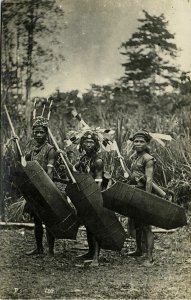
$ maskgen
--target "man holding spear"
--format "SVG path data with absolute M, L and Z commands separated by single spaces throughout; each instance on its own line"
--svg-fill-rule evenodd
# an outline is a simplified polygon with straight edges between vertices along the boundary
M 47 173 L 52 180 L 53 178 L 53 170 L 55 161 L 55 157 L 56 153 L 53 146 L 49 144 L 48 139 L 48 122 L 50 115 L 51 102 L 49 109 L 48 117 L 44 119 L 43 115 L 45 106 L 43 108 L 42 114 L 36 118 L 36 98 L 34 104 L 33 119 L 33 124 L 32 128 L 33 132 L 32 134 L 34 139 L 33 143 L 29 143 L 29 145 L 25 152 L 25 158 L 22 154 L 18 141 L 18 136 L 15 134 L 13 126 L 6 107 L 5 108 L 6 113 L 13 133 L 14 139 L 16 141 L 17 147 L 19 151 L 19 155 L 21 156 L 21 163 L 24 167 L 26 165 L 26 161 L 31 161 L 36 160 Z M 26 253 L 28 255 L 32 255 L 43 254 L 43 225 L 40 219 L 33 210 L 29 202 L 27 202 L 24 210 L 30 214 L 34 221 L 34 231 L 36 244 L 36 248 Z M 50 231 L 46 227 L 46 233 L 49 250 L 49 254 L 54 256 L 54 238 Z
M 102 159 L 99 157 L 98 152 L 100 148 L 99 141 L 97 135 L 90 131 L 86 131 L 80 140 L 80 146 L 79 151 L 81 154 L 84 150 L 85 153 L 80 159 L 74 167 L 68 159 L 67 154 L 63 151 L 60 152 L 63 154 L 69 168 L 74 172 L 87 173 L 91 174 L 95 181 L 97 183 L 101 191 L 103 179 L 103 172 L 104 168 Z M 99 260 L 100 246 L 98 242 L 90 230 L 86 227 L 87 234 L 87 238 L 89 249 L 87 253 L 78 257 L 86 260 L 92 260 L 91 265 L 94 267 L 99 265 Z
M 161 197 L 166 197 L 166 193 L 152 181 L 153 173 L 153 163 L 154 159 L 151 155 L 147 153 L 148 149 L 148 144 L 151 138 L 151 137 L 159 142 L 163 145 L 164 144 L 161 139 L 171 140 L 171 137 L 166 135 L 160 134 L 152 134 L 145 131 L 140 131 L 135 134 L 132 139 L 133 143 L 134 150 L 136 151 L 136 159 L 130 171 L 126 166 L 122 157 L 120 153 L 116 142 L 114 141 L 112 142 L 108 140 L 104 139 L 100 129 L 98 135 L 105 149 L 109 146 L 110 150 L 115 150 L 120 161 L 124 176 L 125 181 L 130 178 L 130 184 L 136 185 L 138 187 L 144 189 L 151 194 L 152 189 Z M 151 230 L 151 226 L 146 225 L 141 222 L 136 218 L 135 224 L 136 232 L 136 238 L 137 250 L 128 255 L 135 256 L 142 256 L 142 235 L 144 235 L 146 241 L 147 251 L 148 260 L 147 261 L 148 265 L 152 264 L 153 259 L 152 252 L 153 252 L 154 240 L 153 235 Z M 82 126 L 88 128 L 88 126 L 81 118 L 78 113 L 74 111 L 72 116 L 76 117 Z M 111 210 L 111 202 L 104 201 L 105 206 Z M 117 210 L 120 206 L 114 205 Z M 102 132 L 107 132 L 110 130 L 102 130 Z M 120 213 L 122 211 L 115 210 Z M 108 202 L 110 205 L 107 206 Z M 137 178 L 139 179 L 137 183 Z M 140 158 L 140 161 L 137 159 Z M 125 205 L 124 208 L 125 211 Z
M 55 155 L 56 153 L 53 146 L 48 143 L 48 120 L 42 117 L 38 117 L 34 119 L 33 126 L 33 136 L 35 141 L 35 145 L 29 148 L 25 157 L 27 161 L 37 160 L 41 166 L 47 173 L 52 180 L 53 178 L 53 171 L 55 160 Z M 29 211 L 33 218 L 35 226 L 34 230 L 36 243 L 37 248 L 33 250 L 26 253 L 27 255 L 42 254 L 43 252 L 43 246 L 42 242 L 43 238 L 43 227 L 42 222 L 36 214 L 29 208 Z M 49 254 L 54 256 L 54 238 L 50 232 L 50 231 L 46 229 L 47 240 L 49 249 Z

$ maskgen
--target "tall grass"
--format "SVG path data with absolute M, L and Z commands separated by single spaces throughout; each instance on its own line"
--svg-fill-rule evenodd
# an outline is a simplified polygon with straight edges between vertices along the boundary
M 165 142 L 165 148 L 155 142 L 151 142 L 151 152 L 157 160 L 157 163 L 155 169 L 155 180 L 160 186 L 169 188 L 174 191 L 178 203 L 189 203 L 191 200 L 191 115 L 189 109 L 183 109 L 173 114 L 153 114 L 149 111 L 141 112 L 141 108 L 133 112 L 118 112 L 117 114 L 113 114 L 113 120 L 103 119 L 103 125 L 105 128 L 112 127 L 115 131 L 115 135 L 114 137 L 118 144 L 121 153 L 124 157 L 127 165 L 129 168 L 129 158 L 132 153 L 132 144 L 129 140 L 130 135 L 138 129 L 146 129 L 151 132 L 157 132 L 166 134 L 170 134 L 174 139 L 170 142 Z M 105 170 L 109 172 L 116 180 L 123 175 L 117 155 L 115 151 L 107 152 L 102 151 L 102 155 L 105 161 Z M 53 120 L 51 125 L 52 131 L 62 149 L 64 146 L 65 128 L 63 133 L 63 123 L 60 117 L 59 122 L 59 127 L 56 119 Z M 76 145 L 72 145 L 68 150 L 72 149 L 75 153 L 75 158 L 78 159 L 79 153 Z M 22 204 L 20 201 L 20 206 L 15 206 L 15 210 L 19 212 L 22 211 L 18 207 L 22 208 Z M 10 159 L 11 153 L 6 153 L 7 159 L 9 162 L 15 158 Z M 78 130 L 78 123 L 71 128 Z M 8 142 L 5 138 L 4 145 L 7 145 Z M 14 151 L 15 150 L 9 148 L 8 152 Z M 94 124 L 95 127 L 101 124 Z M 67 134 L 69 130 L 67 127 Z
M 191 121 L 190 111 L 184 110 L 180 112 L 169 116 L 165 115 L 155 115 L 151 122 L 145 126 L 146 115 L 142 121 L 137 119 L 139 115 L 129 116 L 119 113 L 117 114 L 116 127 L 116 133 L 115 137 L 122 155 L 123 155 L 128 166 L 129 158 L 132 153 L 132 144 L 128 139 L 132 133 L 139 129 L 145 128 L 151 132 L 155 132 L 169 134 L 174 138 L 171 142 L 165 142 L 165 147 L 163 147 L 155 141 L 151 142 L 150 149 L 157 161 L 155 169 L 155 180 L 161 187 L 169 188 L 174 191 L 176 200 L 179 203 L 186 203 L 191 202 L 191 137 L 190 133 Z M 104 153 L 103 156 L 106 161 L 106 165 L 109 171 L 111 171 L 115 177 L 119 177 L 120 172 L 121 174 L 120 166 L 115 153 Z

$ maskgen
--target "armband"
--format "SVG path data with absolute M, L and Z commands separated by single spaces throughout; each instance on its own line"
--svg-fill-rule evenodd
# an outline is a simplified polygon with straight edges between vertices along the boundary
M 95 179 L 95 182 L 102 182 L 102 179 Z
M 53 168 L 55 167 L 51 164 L 48 164 L 47 167 L 49 167 Z
M 75 167 L 74 165 L 72 169 L 74 171 L 72 172 L 77 172 L 76 168 Z

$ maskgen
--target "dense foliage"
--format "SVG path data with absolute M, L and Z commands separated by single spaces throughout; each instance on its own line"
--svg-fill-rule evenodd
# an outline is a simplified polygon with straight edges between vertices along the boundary
M 75 107 L 89 125 L 94 127 L 111 128 L 115 130 L 115 137 L 119 147 L 127 162 L 130 150 L 128 140 L 132 132 L 141 128 L 154 132 L 169 134 L 173 137 L 173 142 L 167 142 L 165 148 L 152 142 L 151 149 L 157 159 L 156 180 L 161 186 L 170 187 L 176 194 L 178 201 L 188 203 L 190 199 L 191 173 L 191 83 L 188 71 L 180 73 L 175 67 L 177 46 L 171 41 L 175 37 L 166 29 L 167 23 L 163 15 L 156 17 L 144 12 L 145 18 L 139 20 L 141 25 L 128 41 L 121 45 L 125 49 L 124 56 L 129 59 L 124 65 L 125 70 L 124 77 L 110 85 L 100 85 L 92 84 L 91 88 L 81 95 L 78 90 L 67 92 L 56 90 L 48 99 L 53 101 L 50 123 L 51 129 L 61 148 L 65 146 L 64 141 L 70 135 L 70 131 L 79 129 L 79 123 L 72 118 L 71 110 Z M 2 59 L 2 95 L 3 103 L 6 103 L 14 124 L 16 132 L 20 138 L 21 148 L 25 147 L 27 140 L 31 137 L 27 133 L 26 120 L 28 128 L 32 118 L 31 110 L 34 99 L 25 100 L 26 90 L 35 86 L 41 88 L 43 84 L 39 79 L 43 73 L 47 73 L 48 63 L 63 61 L 63 56 L 53 54 L 54 46 L 50 43 L 46 45 L 51 48 L 45 50 L 40 43 L 47 33 L 49 38 L 58 43 L 60 42 L 53 38 L 58 37 L 53 33 L 52 22 L 57 25 L 57 18 L 63 17 L 63 12 L 58 8 L 53 0 L 48 2 L 27 0 L 28 6 L 22 3 L 3 2 L 3 36 Z M 14 150 L 9 124 L 2 108 L 2 136 L 4 163 L 2 176 L 4 184 L 2 198 L 14 202 L 18 195 L 11 184 L 10 188 L 9 174 L 10 166 L 14 159 Z M 106 160 L 106 169 L 114 175 L 120 172 L 115 152 L 102 153 Z M 47 99 L 42 98 L 37 100 L 37 115 L 41 113 L 45 104 L 45 115 L 47 115 L 48 104 Z M 166 80 L 159 83 L 155 80 L 159 74 Z M 162 55 L 166 52 L 170 55 L 172 64 Z M 33 26 L 32 40 L 29 39 L 30 26 Z M 166 90 L 167 85 L 171 87 L 171 91 Z M 77 149 L 72 145 L 73 150 L 78 153 Z M 19 7 L 19 14 L 15 13 Z M 147 57 L 144 53 L 147 48 Z
M 62 9 L 57 5 L 55 0 L 44 1 L 32 0 L 28 0 L 26 1 L 3 1 L 2 6 L 2 78 L 2 89 L 5 97 L 15 101 L 15 105 L 20 106 L 27 122 L 26 121 L 28 129 L 30 125 L 31 105 L 31 89 L 34 87 L 43 88 L 43 82 L 49 75 L 49 71 L 54 72 L 58 70 L 59 66 L 64 59 L 63 52 L 63 44 L 59 33 L 65 28 L 64 13 Z

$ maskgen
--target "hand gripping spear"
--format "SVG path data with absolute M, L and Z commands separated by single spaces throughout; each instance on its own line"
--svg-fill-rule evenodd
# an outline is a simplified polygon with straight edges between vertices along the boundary
M 131 177 L 131 171 L 125 166 L 124 161 L 119 150 L 118 146 L 116 141 L 114 139 L 113 143 L 112 141 L 108 141 L 112 147 L 112 149 L 116 151 L 121 164 L 122 170 L 123 168 L 124 178 L 126 178 L 127 179 L 130 175 Z M 162 134 L 156 134 L 154 133 L 150 135 L 156 140 L 159 140 L 161 145 L 163 146 L 164 143 L 159 139 L 163 139 L 171 141 L 170 140 L 172 139 L 171 136 Z M 166 197 L 166 192 L 161 189 L 156 183 L 152 182 L 152 187 L 156 194 L 164 198 Z M 90 129 L 89 125 L 82 119 L 75 109 L 72 112 L 72 114 L 80 123 L 84 128 Z M 97 133 L 99 137 L 102 142 L 104 141 L 103 135 L 101 133 L 97 132 Z M 168 191 L 171 193 L 172 193 L 172 191 Z
M 121 164 L 122 170 L 123 168 L 124 178 L 128 179 L 127 178 L 132 175 L 131 174 L 130 170 L 125 166 L 124 161 L 119 150 L 118 146 L 116 141 L 110 142 L 112 141 L 108 141 L 112 144 L 114 150 L 116 151 Z M 90 129 L 90 128 L 87 123 L 83 120 L 77 112 L 78 111 L 74 110 L 73 109 L 72 114 L 80 123 L 80 124 L 88 129 Z M 159 195 L 161 197 L 165 197 L 166 195 L 166 194 L 158 185 L 153 182 L 152 183 L 153 190 L 157 193 L 155 194 Z M 104 139 L 102 134 L 100 133 L 98 133 L 98 135 L 101 141 L 105 140 Z
M 60 153 L 61 158 L 65 165 L 70 177 L 71 177 L 72 182 L 75 183 L 76 183 L 76 181 L 72 174 L 72 173 L 69 167 L 68 166 L 68 165 L 62 153 Z M 58 152 L 60 149 L 50 129 L 51 128 L 48 128 L 48 132 L 50 136 L 50 137 L 52 140 L 55 147 Z
M 125 165 L 121 155 L 117 144 L 116 141 L 112 141 L 114 142 L 108 140 L 108 142 L 112 148 L 112 149 L 116 151 L 119 159 L 120 161 L 121 166 L 123 170 L 124 176 L 124 178 L 128 178 L 130 174 L 130 172 Z M 78 121 L 79 121 L 82 126 L 88 129 L 90 129 L 90 127 L 80 116 L 75 109 L 74 111 L 73 109 L 72 114 Z M 97 131 L 98 136 L 100 139 L 103 144 L 104 139 L 102 134 L 98 132 Z
M 23 167 L 26 167 L 27 163 L 24 156 L 23 156 L 18 140 L 18 138 L 16 138 L 16 143 L 19 153 L 21 157 L 21 163 Z M 12 131 L 14 138 L 16 135 L 11 119 L 8 111 L 6 105 L 4 105 L 4 107 L 7 117 L 8 121 Z

